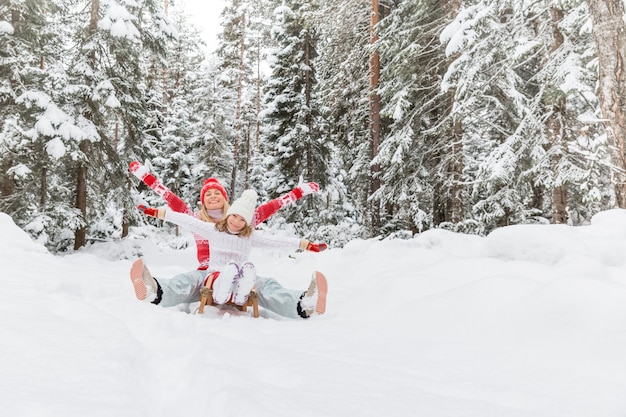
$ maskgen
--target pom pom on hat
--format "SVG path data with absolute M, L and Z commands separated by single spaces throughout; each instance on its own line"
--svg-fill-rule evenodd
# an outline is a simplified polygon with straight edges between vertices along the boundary
M 226 190 L 222 184 L 215 178 L 211 177 L 211 178 L 206 179 L 201 190 L 200 196 L 200 200 L 201 204 L 204 204 L 204 197 L 207 190 L 212 189 L 217 189 L 223 196 L 227 203 L 228 201 L 228 196 Z
M 232 203 L 226 214 L 226 216 L 233 214 L 237 214 L 243 217 L 246 221 L 248 225 L 252 225 L 251 224 L 256 206 L 257 198 L 257 193 L 253 190 L 249 189 L 244 191 L 240 197 Z

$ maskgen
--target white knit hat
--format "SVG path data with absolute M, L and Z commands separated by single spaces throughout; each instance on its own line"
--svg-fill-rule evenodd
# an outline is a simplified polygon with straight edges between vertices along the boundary
M 244 190 L 244 191 L 240 197 L 232 203 L 227 212 L 226 216 L 233 214 L 237 214 L 241 216 L 246 220 L 247 224 L 251 226 L 251 224 L 256 206 L 257 198 L 257 194 L 253 189 Z

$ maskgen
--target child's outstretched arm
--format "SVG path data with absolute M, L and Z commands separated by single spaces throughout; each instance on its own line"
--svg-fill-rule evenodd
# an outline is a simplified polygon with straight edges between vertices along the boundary
M 306 239 L 302 239 L 297 237 L 291 237 L 271 234 L 260 231 L 254 231 L 251 236 L 252 245 L 256 247 L 272 247 L 285 250 L 303 250 L 315 252 L 320 252 L 325 250 L 329 247 L 324 243 L 313 243 Z
M 176 224 L 202 236 L 207 239 L 215 237 L 215 234 L 218 233 L 213 223 L 205 222 L 198 219 L 191 215 L 184 213 L 180 213 L 162 208 L 155 208 L 139 205 L 137 208 L 145 214 L 145 215 L 163 220 Z
M 259 206 L 255 209 L 254 217 L 252 221 L 252 225 L 255 226 L 263 222 L 276 213 L 280 209 L 298 200 L 304 196 L 310 194 L 315 193 L 319 191 L 319 185 L 314 182 L 301 182 L 296 188 L 280 197 L 272 200 Z

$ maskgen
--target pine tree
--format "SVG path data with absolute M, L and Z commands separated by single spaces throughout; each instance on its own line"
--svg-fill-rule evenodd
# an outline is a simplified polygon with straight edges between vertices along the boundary
M 448 45 L 448 53 L 459 53 L 444 79 L 444 88 L 455 88 L 453 115 L 463 122 L 463 139 L 466 155 L 468 182 L 474 184 L 472 200 L 473 219 L 488 230 L 497 226 L 528 221 L 544 221 L 552 216 L 552 211 L 562 211 L 564 202 L 555 198 L 568 196 L 567 190 L 579 187 L 587 168 L 577 142 L 582 125 L 578 120 L 588 103 L 584 96 L 590 97 L 588 70 L 584 69 L 585 64 L 572 67 L 571 63 L 579 62 L 589 45 L 584 43 L 577 47 L 567 39 L 557 40 L 565 33 L 550 13 L 555 11 L 551 2 L 536 2 L 531 9 L 504 1 L 479 2 L 463 10 L 442 35 Z M 577 88 L 567 90 L 567 81 L 582 74 Z M 569 33 L 581 32 L 579 27 Z
M 243 109 L 245 97 L 245 89 L 249 84 L 251 72 L 245 58 L 247 52 L 248 40 L 247 27 L 250 15 L 247 0 L 233 0 L 227 3 L 222 14 L 223 30 L 217 52 L 220 62 L 221 75 L 219 81 L 221 107 L 226 117 L 225 122 L 222 126 L 222 135 L 229 140 L 232 157 L 230 180 L 230 193 L 234 198 L 237 194 L 237 188 L 240 170 L 244 162 L 245 149 L 242 145 L 242 127 L 246 124 L 243 118 Z
M 164 81 L 165 86 L 164 105 L 167 109 L 164 115 L 161 139 L 161 144 L 158 149 L 158 154 L 151 161 L 162 182 L 191 205 L 197 201 L 202 178 L 198 178 L 198 171 L 204 173 L 206 169 L 199 169 L 197 161 L 201 161 L 206 151 L 205 142 L 206 132 L 211 129 L 210 122 L 205 119 L 211 102 L 211 93 L 207 87 L 210 83 L 204 66 L 205 56 L 198 29 L 189 24 L 187 16 L 175 9 L 171 15 L 172 20 L 178 34 L 177 38 L 168 42 L 167 72 Z
M 323 188 L 328 182 L 329 169 L 327 165 L 329 158 L 329 145 L 325 141 L 320 114 L 321 105 L 318 100 L 317 91 L 317 79 L 315 63 L 317 57 L 318 33 L 312 22 L 317 3 L 293 0 L 276 9 L 276 22 L 273 32 L 276 43 L 276 48 L 271 66 L 272 76 L 266 90 L 264 118 L 265 127 L 264 132 L 269 180 L 266 184 L 266 189 L 273 190 L 276 195 L 287 191 L 296 186 L 301 175 L 309 181 L 317 181 Z M 294 215 L 289 216 L 290 220 L 294 220 Z
M 341 2 L 323 2 L 316 16 L 316 24 L 320 31 L 319 54 L 316 64 L 320 102 L 325 103 L 321 110 L 323 127 L 320 131 L 332 157 L 328 163 L 330 173 L 327 184 L 320 193 L 325 202 L 316 231 L 319 238 L 339 246 L 354 237 L 372 237 L 372 230 L 367 225 L 370 219 L 366 214 L 370 189 L 369 109 L 368 100 L 369 76 L 368 72 L 370 20 L 371 5 L 369 0 L 351 0 Z
M 6 49 L 1 52 L 6 58 L 0 68 L 0 82 L 3 86 L 0 90 L 0 118 L 3 122 L 0 138 L 2 169 L 2 192 L 1 209 L 11 215 L 17 223 L 32 234 L 41 243 L 53 249 L 64 247 L 65 229 L 68 225 L 76 225 L 76 214 L 65 187 L 57 185 L 55 173 L 63 169 L 62 159 L 71 151 L 72 138 L 78 134 L 73 120 L 61 107 L 61 98 L 58 92 L 65 88 L 67 76 L 62 60 L 65 28 L 57 18 L 67 12 L 66 3 L 49 1 L 31 1 L 29 2 L 3 3 L 0 7 L 0 37 Z
M 451 192 L 455 186 L 454 169 L 449 168 L 456 163 L 453 150 L 455 142 L 446 92 L 441 90 L 439 82 L 445 72 L 446 59 L 439 41 L 439 34 L 450 16 L 446 3 L 417 0 L 401 1 L 390 11 L 390 15 L 381 20 L 379 47 L 384 68 L 381 73 L 382 113 L 386 120 L 384 124 L 384 137 L 375 161 L 381 165 L 381 188 L 372 196 L 384 210 L 382 214 L 385 224 L 384 232 L 407 229 L 415 232 L 449 220 L 449 209 L 455 196 Z
M 596 126 L 584 121 L 598 104 L 594 89 L 596 75 L 592 65 L 593 57 L 587 52 L 594 49 L 591 34 L 583 29 L 589 25 L 585 1 L 572 1 L 558 7 L 550 2 L 540 3 L 534 9 L 534 25 L 542 58 L 534 82 L 538 86 L 545 122 L 546 147 L 551 169 L 538 177 L 537 185 L 545 191 L 545 215 L 554 223 L 577 223 L 581 212 L 586 212 L 584 200 L 590 202 L 597 193 L 580 192 L 589 189 L 589 183 L 596 183 L 598 174 L 600 179 L 610 175 L 610 158 L 588 158 L 591 144 L 596 141 L 600 133 Z M 594 172 L 593 164 L 597 164 L 598 172 Z M 592 142 L 582 136 L 591 136 Z M 573 213 L 575 219 L 569 219 Z
M 161 41 L 172 35 L 161 11 L 159 1 L 147 0 L 140 3 L 124 1 L 101 3 L 97 0 L 88 1 L 15 2 L 10 13 L 16 25 L 3 25 L 2 36 L 9 36 L 7 43 L 18 57 L 13 68 L 7 68 L 1 79 L 9 85 L 29 87 L 5 92 L 3 98 L 7 103 L 2 134 L 2 144 L 13 150 L 2 161 L 6 168 L 3 184 L 10 210 L 17 215 L 20 224 L 53 250 L 83 247 L 88 239 L 122 235 L 128 224 L 122 211 L 133 205 L 126 191 L 127 161 L 119 157 L 139 145 L 145 137 L 146 107 L 142 88 L 147 80 L 142 68 L 146 55 L 158 56 L 161 52 Z M 9 81 L 17 74 L 23 74 L 24 79 Z M 31 45 L 43 46 L 33 53 Z M 14 174 L 20 174 L 19 185 Z M 4 17 L 10 9 L 2 9 Z
M 626 208 L 626 163 L 626 146 L 625 142 L 626 128 L 626 73 L 623 68 L 626 60 L 626 24 L 624 20 L 626 6 L 622 0 L 588 0 L 588 4 L 593 23 L 593 35 L 595 40 L 598 62 L 599 78 L 598 95 L 603 118 L 607 120 L 606 125 L 606 131 L 614 151 L 613 162 L 617 169 L 615 173 L 615 187 L 616 203 L 618 207 Z

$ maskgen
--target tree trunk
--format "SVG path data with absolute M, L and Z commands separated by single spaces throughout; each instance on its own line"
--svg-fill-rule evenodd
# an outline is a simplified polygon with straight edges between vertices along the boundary
M 87 169 L 86 162 L 81 158 L 78 165 L 77 174 L 76 203 L 76 208 L 82 213 L 82 219 L 85 223 L 85 225 L 78 228 L 75 232 L 75 238 L 74 251 L 86 245 L 86 240 L 87 204 Z M 88 141 L 84 140 L 79 144 L 80 151 L 85 155 L 87 155 L 89 146 Z
M 7 152 L 2 159 L 3 159 L 2 168 L 1 166 L 2 172 L 1 186 L 0 197 L 7 197 L 13 194 L 15 184 L 14 181 L 14 176 L 8 174 L 8 170 L 13 166 L 14 161 L 12 156 L 10 152 Z M 11 23 L 14 28 L 18 26 L 20 18 L 20 12 L 15 8 L 11 8 Z
M 545 103 L 547 111 L 550 115 L 546 121 L 546 128 L 550 147 L 555 150 L 553 159 L 551 163 L 554 178 L 558 175 L 558 167 L 565 151 L 566 143 L 565 130 L 563 124 L 566 106 L 566 96 L 554 88 L 550 88 L 556 93 L 547 95 L 549 102 Z M 552 217 L 551 222 L 557 224 L 566 224 L 568 219 L 567 208 L 567 201 L 568 195 L 567 188 L 567 184 L 559 184 L 553 186 L 552 193 Z M 553 38 L 553 42 L 548 52 L 552 53 L 562 46 L 564 41 L 564 37 L 558 26 L 564 15 L 564 11 L 554 6 L 550 9 Z
M 453 127 L 453 140 L 452 149 L 453 153 L 452 166 L 452 182 L 451 199 L 450 203 L 451 207 L 449 221 L 453 223 L 457 223 L 463 220 L 463 177 L 462 179 L 464 165 L 463 144 L 463 139 L 462 122 L 459 120 L 455 120 Z
M 617 176 L 615 191 L 616 195 L 616 205 L 621 208 L 626 208 L 625 160 L 624 137 L 626 133 L 626 121 L 625 117 L 626 105 L 626 72 L 624 66 L 626 59 L 626 25 L 623 18 L 625 13 L 623 0 L 588 0 L 589 8 L 593 25 L 592 31 L 596 45 L 599 65 L 599 80 L 598 95 L 603 118 L 605 122 L 608 137 L 615 150 L 614 163 L 620 170 Z
M 76 197 L 75 206 L 80 212 L 82 216 L 83 225 L 75 230 L 75 234 L 74 251 L 86 245 L 87 219 L 87 168 L 89 148 L 89 143 L 86 139 L 79 143 L 79 149 L 82 154 L 78 161 L 78 165 L 76 173 Z M 90 22 L 88 32 L 92 34 L 96 32 L 100 8 L 100 0 L 92 0 L 91 5 L 91 9 Z M 89 58 L 94 63 L 96 59 L 92 54 Z
M 124 238 L 128 236 L 130 227 L 129 214 L 127 205 L 124 209 L 123 215 L 122 228 L 122 232 L 121 237 Z M 128 195 L 130 195 L 132 184 L 129 177 L 128 179 L 127 177 L 127 183 Z
M 432 160 L 436 166 L 441 166 L 442 178 L 433 181 L 432 219 L 434 226 L 445 222 L 457 223 L 463 220 L 464 216 L 463 204 L 464 200 L 463 169 L 464 165 L 463 142 L 463 130 L 462 115 L 453 115 L 452 122 L 445 134 L 449 141 L 446 148 L 435 153 Z M 448 0 L 444 6 L 446 21 L 453 21 L 458 15 L 460 8 L 460 0 Z M 444 97 L 445 105 L 450 113 L 454 107 L 456 92 L 450 89 Z M 451 54 L 443 64 L 449 68 L 452 63 L 458 59 L 459 54 Z M 445 110 L 438 110 L 433 109 L 431 118 L 436 119 L 443 118 Z M 434 39 L 428 40 L 424 39 L 423 43 L 432 43 Z
M 241 112 L 242 102 L 243 80 L 244 69 L 245 47 L 245 35 L 246 19 L 245 14 L 242 17 L 242 24 L 240 50 L 240 60 L 238 80 L 237 91 L 236 116 L 235 119 L 235 131 L 233 151 L 233 167 L 231 179 L 231 196 L 235 196 L 237 173 L 237 164 L 239 157 L 239 139 L 241 128 Z
M 168 69 L 166 65 L 164 65 L 162 71 L 162 90 L 163 88 L 162 95 L 162 116 L 165 124 L 165 122 L 168 110 L 168 78 L 169 77 L 168 73 Z M 168 0 L 164 0 L 163 6 L 164 8 L 164 13 L 167 18 L 168 16 Z
M 47 195 L 46 191 L 47 187 L 47 169 L 44 167 L 41 168 L 40 179 L 40 206 L 41 210 L 44 210 L 47 203 Z
M 312 103 L 311 104 L 313 86 L 312 85 L 311 69 L 313 68 L 313 64 L 311 61 L 311 39 L 310 32 L 307 31 L 304 47 L 305 49 L 305 65 L 307 69 L 305 71 L 305 99 L 307 110 L 305 118 L 305 123 L 308 128 L 308 132 L 309 140 L 307 140 L 306 163 L 306 175 L 311 181 L 315 178 L 311 175 L 314 171 L 313 166 L 312 150 L 310 138 L 313 134 Z M 313 199 L 307 199 L 308 205 L 311 205 Z
M 449 203 L 451 207 L 448 214 L 450 217 L 445 220 L 455 223 L 462 221 L 464 216 L 463 203 L 463 170 L 464 166 L 463 143 L 463 126 L 461 120 L 454 120 L 452 128 L 452 168 L 451 172 L 452 178 L 452 189 L 450 193 L 451 200 Z M 452 0 L 450 3 L 451 19 L 455 19 L 458 15 L 460 8 L 460 0 Z
M 370 95 L 369 99 L 370 107 L 370 162 L 377 156 L 380 143 L 381 127 L 380 110 L 381 106 L 378 91 L 380 75 L 380 58 L 378 52 L 374 51 L 370 56 Z M 378 37 L 376 26 L 379 22 L 380 16 L 378 0 L 372 0 L 371 25 L 371 33 L 370 44 L 377 43 Z M 380 229 L 380 204 L 374 201 L 370 205 L 370 213 L 371 225 L 373 234 L 377 234 Z M 380 171 L 380 164 L 371 164 L 370 173 L 370 185 L 369 196 L 373 195 L 380 187 L 380 180 L 378 176 Z
M 1 196 L 6 197 L 10 196 L 13 192 L 14 186 L 14 181 L 13 176 L 9 175 L 8 170 L 12 167 L 13 161 L 9 155 L 3 162 L 2 167 L 2 179 Z
M 92 0 L 91 3 L 91 12 L 90 16 L 89 33 L 92 34 L 97 30 L 97 26 L 98 18 L 100 7 L 100 0 Z
M 245 131 L 246 145 L 246 150 L 245 173 L 245 181 L 244 189 L 248 189 L 250 186 L 250 169 L 251 153 L 252 155 L 251 148 L 251 139 L 250 141 L 251 134 L 250 123 L 248 123 L 248 127 Z
M 261 121 L 261 102 L 262 98 L 261 91 L 261 52 L 260 47 L 261 43 L 259 39 L 257 42 L 257 104 L 256 119 L 255 142 L 255 151 L 258 151 L 259 145 L 260 131 Z

